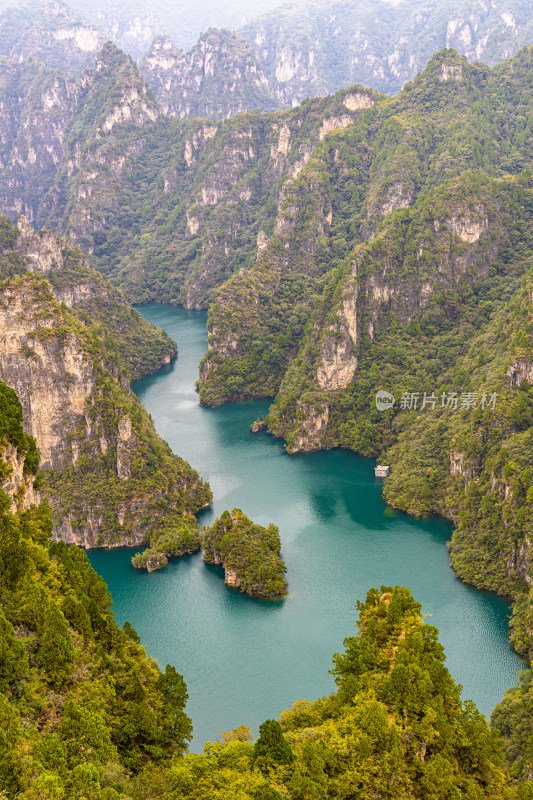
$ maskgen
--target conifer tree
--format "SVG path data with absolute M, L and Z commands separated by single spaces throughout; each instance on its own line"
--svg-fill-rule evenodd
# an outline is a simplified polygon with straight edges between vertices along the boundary
M 290 746 L 285 738 L 280 724 L 275 720 L 269 719 L 260 725 L 259 730 L 259 737 L 254 747 L 254 760 L 261 767 L 273 764 L 290 764 L 293 760 L 293 754 Z
M 72 674 L 75 655 L 75 650 L 70 637 L 68 626 L 64 616 L 55 603 L 51 602 L 46 609 L 43 630 L 41 637 L 41 645 L 39 651 L 39 656 L 49 684 L 59 690 L 68 680 Z

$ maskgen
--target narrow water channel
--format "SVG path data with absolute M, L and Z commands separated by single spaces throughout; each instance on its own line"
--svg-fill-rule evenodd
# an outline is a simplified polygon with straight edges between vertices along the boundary
M 131 568 L 132 550 L 90 551 L 91 562 L 110 587 L 119 624 L 128 619 L 138 631 L 150 654 L 162 664 L 171 663 L 186 677 L 190 698 L 187 709 L 194 723 L 193 751 L 201 751 L 203 743 L 242 723 L 255 731 L 265 718 L 275 717 L 296 699 L 313 699 L 335 688 L 329 672 L 332 654 L 341 650 L 344 637 L 354 634 L 355 604 L 373 585 L 407 585 L 439 631 L 452 675 L 464 687 L 463 698 L 474 700 L 481 711 L 488 715 L 525 666 L 507 643 L 508 607 L 503 600 L 461 584 L 451 569 L 445 544 L 452 532 L 444 519 L 416 520 L 387 508 L 381 497 L 381 482 L 373 477 L 374 462 L 340 450 L 287 457 L 282 444 L 263 433 L 253 435 L 248 425 L 269 408 L 266 401 L 233 404 L 216 409 L 200 408 L 194 386 L 206 342 L 206 314 L 154 304 L 139 309 L 148 320 L 165 329 L 179 344 L 179 359 L 153 376 L 138 381 L 133 388 L 153 419 L 158 433 L 210 483 L 214 494 L 213 507 L 202 515 L 201 523 L 208 523 L 226 509 L 240 508 L 258 523 L 279 525 L 290 593 L 286 600 L 270 602 L 254 600 L 224 586 L 222 569 L 204 565 L 199 554 L 169 564 L 164 570 L 149 574 Z

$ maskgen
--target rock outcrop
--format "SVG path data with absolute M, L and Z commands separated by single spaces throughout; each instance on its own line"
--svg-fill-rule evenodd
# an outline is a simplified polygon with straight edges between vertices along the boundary
M 80 253 L 48 232 L 36 233 L 23 219 L 18 230 L 2 219 L 0 248 L 3 274 L 0 309 L 0 379 L 15 389 L 22 405 L 24 429 L 35 438 L 40 451 L 43 474 L 42 494 L 49 499 L 54 512 L 54 535 L 66 541 L 87 546 L 143 543 L 154 524 L 162 527 L 200 509 L 211 497 L 196 473 L 159 440 L 144 410 L 128 387 L 131 374 L 154 369 L 173 355 L 176 346 L 146 323 L 125 302 L 123 297 L 90 268 Z M 22 468 L 13 455 L 9 479 L 15 492 L 23 481 Z M 136 339 L 139 348 L 133 364 L 121 359 L 121 351 L 127 350 L 130 336 Z M 82 309 L 90 309 L 93 302 L 99 309 L 92 318 Z M 105 324 L 107 314 L 112 321 L 108 328 Z
M 227 511 L 212 525 L 200 531 L 203 549 L 203 560 L 207 563 L 224 566 L 225 584 L 249 595 L 266 598 L 280 596 L 286 593 L 287 585 L 284 576 L 286 569 L 280 554 L 280 541 L 278 529 L 271 524 L 267 529 L 255 524 L 239 509 L 234 509 L 231 513 Z
M 140 62 L 141 73 L 158 100 L 161 110 L 166 114 L 180 118 L 199 116 L 217 120 L 253 110 L 265 111 L 274 110 L 278 105 L 254 50 L 248 43 L 229 31 L 210 28 L 187 54 L 175 47 L 169 36 L 159 36 L 155 38 L 150 49 Z
M 35 486 L 35 476 L 28 472 L 26 468 L 26 456 L 10 443 L 0 446 L 0 463 L 2 463 L 0 490 L 10 497 L 10 509 L 12 514 L 29 508 L 33 505 L 38 505 L 42 499 L 40 493 Z

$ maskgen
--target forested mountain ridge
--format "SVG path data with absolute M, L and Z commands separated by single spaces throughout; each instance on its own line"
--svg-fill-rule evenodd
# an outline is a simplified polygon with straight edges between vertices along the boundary
M 516 76 L 506 66 L 492 70 L 448 57 L 465 78 L 439 81 L 437 62 L 397 98 L 390 101 L 363 87 L 354 87 L 329 98 L 308 101 L 292 111 L 238 116 L 218 124 L 201 120 L 177 120 L 160 115 L 131 60 L 110 45 L 102 51 L 97 70 L 70 84 L 37 62 L 20 66 L 6 64 L 3 171 L 0 189 L 3 210 L 13 217 L 22 211 L 35 223 L 68 235 L 94 257 L 94 263 L 135 301 L 163 300 L 200 308 L 208 305 L 214 289 L 234 273 L 255 263 L 276 226 L 280 232 L 290 219 L 295 187 L 314 173 L 307 161 L 324 158 L 333 130 L 351 126 L 360 115 L 369 117 L 353 135 L 367 138 L 359 154 L 357 170 L 343 176 L 346 198 L 333 189 L 335 198 L 349 215 L 347 191 L 353 199 L 358 231 L 336 231 L 336 208 L 321 214 L 318 223 L 322 264 L 312 268 L 318 278 L 345 254 L 351 240 L 368 238 L 383 215 L 411 202 L 423 187 L 479 165 L 490 174 L 519 171 L 527 161 L 528 129 L 518 93 L 527 71 L 528 52 L 512 61 Z M 474 143 L 466 149 L 451 116 L 429 96 L 434 85 L 440 98 L 444 87 L 457 87 L 453 101 L 458 115 L 470 125 L 467 141 Z M 414 139 L 405 143 L 411 155 L 402 156 L 393 131 L 395 113 L 401 113 Z M 378 166 L 375 145 L 394 145 L 397 160 Z M 430 137 L 433 123 L 454 143 L 449 145 Z M 342 167 L 334 162 L 318 169 L 320 177 Z M 422 162 L 427 155 L 435 166 L 431 175 Z M 508 110 L 517 129 L 513 133 L 504 117 Z M 503 82 L 509 80 L 511 95 L 503 98 Z M 446 155 L 447 163 L 431 156 L 432 150 Z M 492 135 L 503 138 L 501 147 L 489 142 Z M 335 237 L 338 253 L 329 246 Z M 427 142 L 417 151 L 417 139 Z M 398 169 L 398 181 L 391 177 Z
M 241 115 L 218 124 L 204 120 L 179 120 L 161 116 L 130 58 L 108 44 L 99 55 L 97 71 L 84 73 L 79 82 L 63 82 L 57 74 L 36 61 L 21 67 L 6 62 L 3 170 L 0 183 L 3 210 L 13 218 L 23 211 L 31 221 L 68 236 L 93 257 L 93 263 L 126 291 L 131 301 L 161 300 L 184 303 L 189 307 L 206 307 L 215 288 L 240 267 L 255 260 L 264 233 L 257 221 L 260 210 L 268 230 L 286 182 L 296 176 L 329 130 L 349 125 L 380 96 L 359 86 L 332 97 L 310 102 L 292 111 L 267 114 Z M 24 89 L 29 80 L 31 92 Z
M 247 24 L 238 33 L 256 47 L 261 65 L 277 97 L 288 105 L 298 103 L 307 97 L 333 93 L 344 85 L 357 82 L 391 95 L 396 93 L 423 68 L 434 53 L 444 48 L 453 48 L 470 61 L 481 61 L 492 65 L 515 54 L 522 46 L 530 44 L 533 38 L 533 22 L 528 4 L 522 0 L 486 3 L 473 0 L 458 3 L 454 0 L 432 3 L 408 0 L 398 3 L 338 0 L 331 2 L 286 3 Z
M 152 422 L 129 388 L 131 380 L 158 369 L 176 354 L 176 346 L 168 336 L 147 323 L 101 275 L 93 270 L 77 248 L 45 231 L 36 233 L 23 217 L 17 228 L 1 217 L 0 242 L 1 309 L 0 379 L 16 389 L 23 406 L 25 430 L 34 436 L 41 452 L 40 492 L 51 501 L 55 537 L 89 546 L 145 542 L 153 529 L 166 530 L 180 524 L 196 525 L 194 514 L 210 500 L 210 491 L 188 464 L 172 454 L 169 447 L 155 433 Z
M 70 180 L 75 196 L 67 199 L 71 205 L 81 198 L 94 195 L 93 201 L 105 205 L 112 183 L 119 178 L 126 165 L 143 146 L 142 136 L 113 152 L 116 129 L 133 128 L 138 131 L 158 118 L 159 112 L 131 60 L 109 43 L 100 51 L 95 70 L 85 72 L 77 81 L 45 65 L 35 57 L 20 64 L 4 59 L 0 64 L 0 82 L 3 107 L 2 122 L 2 211 L 12 216 L 23 212 L 31 222 L 37 223 L 47 217 L 57 222 L 65 197 L 65 181 Z M 103 224 L 103 220 L 93 220 L 86 209 L 85 226 L 92 230 Z M 72 235 L 77 234 L 73 224 Z
M 260 245 L 256 264 L 232 277 L 217 293 L 209 310 L 209 349 L 201 369 L 200 396 L 210 405 L 234 398 L 267 396 L 276 392 L 289 363 L 296 355 L 303 329 L 311 314 L 312 294 L 324 291 L 322 320 L 317 307 L 297 361 L 306 365 L 318 354 L 302 354 L 312 340 L 323 349 L 320 372 L 314 379 L 317 392 L 344 388 L 356 372 L 357 350 L 379 323 L 380 310 L 390 309 L 397 320 L 409 324 L 414 315 L 435 304 L 442 293 L 461 293 L 495 268 L 501 249 L 509 261 L 509 249 L 528 247 L 528 176 L 532 148 L 530 76 L 533 48 L 525 48 L 517 57 L 491 70 L 481 65 L 470 65 L 453 51 L 443 51 L 433 58 L 425 70 L 395 98 L 377 100 L 342 131 L 333 128 L 311 149 L 306 164 L 294 175 L 285 178 L 277 208 L 268 220 L 261 208 L 257 214 Z M 307 445 L 308 430 L 295 449 L 319 446 L 320 437 Z M 291 448 L 297 427 L 282 428 Z M 363 297 L 356 274 L 368 285 Z M 368 318 L 363 325 L 359 318 L 363 303 Z M 298 387 L 301 402 L 306 402 L 303 385 Z M 300 411 L 301 420 L 313 416 Z M 288 162 L 295 151 L 289 147 Z
M 14 391 L 0 382 L 0 679 L 0 796 L 30 800 L 77 798 L 108 800 L 128 796 L 136 775 L 145 767 L 168 762 L 174 752 L 183 752 L 191 736 L 191 723 L 183 710 L 188 696 L 182 677 L 170 666 L 162 674 L 139 642 L 139 638 L 128 622 L 121 630 L 115 622 L 107 586 L 93 570 L 83 550 L 49 541 L 52 528 L 50 511 L 46 503 L 38 503 L 32 489 L 39 459 L 35 443 L 22 429 L 22 408 Z M 6 458 L 6 452 L 23 464 L 24 484 L 12 487 L 12 457 Z
M 5 9 L 0 13 L 0 53 L 19 62 L 35 54 L 49 66 L 78 77 L 83 69 L 94 67 L 97 54 L 107 38 L 137 60 L 163 111 L 182 117 L 204 115 L 220 119 L 240 112 L 292 107 L 309 97 L 330 95 L 350 84 L 359 83 L 393 95 L 424 66 L 436 50 L 453 47 L 470 61 L 481 60 L 491 65 L 513 55 L 533 38 L 533 25 L 527 0 L 494 0 L 489 5 L 475 0 L 446 0 L 437 4 L 414 0 L 392 3 L 382 0 L 369 5 L 363 2 L 308 2 L 283 4 L 257 17 L 249 3 L 246 12 L 249 24 L 228 30 L 237 20 L 226 7 L 224 19 L 218 13 L 207 17 L 192 40 L 173 18 L 194 11 L 167 7 L 162 17 L 155 6 L 133 12 L 131 6 L 106 8 L 96 0 L 90 5 L 99 7 L 98 14 L 90 14 L 90 7 L 73 0 L 69 4 L 36 2 Z M 257 2 L 257 13 L 270 4 Z M 186 38 L 188 51 L 181 51 Z

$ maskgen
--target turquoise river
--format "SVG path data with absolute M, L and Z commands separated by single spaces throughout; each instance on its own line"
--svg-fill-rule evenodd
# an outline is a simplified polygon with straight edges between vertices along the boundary
M 381 482 L 374 478 L 374 462 L 342 450 L 287 456 L 282 443 L 264 433 L 253 435 L 248 425 L 268 409 L 268 401 L 239 403 L 212 409 L 200 407 L 195 389 L 199 362 L 206 348 L 206 314 L 154 304 L 139 308 L 148 320 L 165 329 L 179 344 L 179 358 L 172 364 L 132 387 L 152 417 L 159 434 L 210 483 L 215 498 L 211 509 L 202 514 L 201 523 L 208 523 L 224 510 L 239 507 L 258 523 L 279 525 L 290 593 L 284 601 L 257 601 L 225 586 L 221 568 L 204 565 L 199 552 L 151 574 L 131 568 L 131 549 L 90 551 L 91 562 L 106 581 L 113 596 L 118 623 L 129 620 L 160 665 L 173 664 L 185 677 L 190 697 L 187 709 L 195 728 L 191 750 L 201 751 L 203 743 L 242 723 L 255 731 L 264 719 L 276 716 L 296 699 L 314 699 L 335 689 L 329 672 L 332 654 L 342 649 L 344 637 L 354 634 L 355 604 L 373 585 L 408 585 L 432 624 L 438 626 L 452 676 L 464 687 L 463 697 L 474 700 L 482 712 L 488 715 L 524 665 L 507 643 L 508 607 L 503 600 L 460 583 L 450 566 L 446 545 L 452 528 L 444 519 L 417 520 L 387 508 L 381 497 Z

